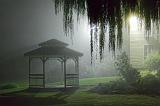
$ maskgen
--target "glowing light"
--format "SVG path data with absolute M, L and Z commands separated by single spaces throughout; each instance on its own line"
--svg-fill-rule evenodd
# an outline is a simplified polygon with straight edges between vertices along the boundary
M 138 18 L 136 16 L 132 16 L 129 18 L 130 30 L 130 31 L 135 32 L 133 31 L 138 31 Z

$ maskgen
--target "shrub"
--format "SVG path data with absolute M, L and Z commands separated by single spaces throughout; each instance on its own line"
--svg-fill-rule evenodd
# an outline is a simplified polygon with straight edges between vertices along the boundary
M 157 73 L 158 72 L 147 70 L 149 69 L 143 69 L 139 70 L 141 77 L 144 77 L 148 75 L 156 75 Z
M 132 83 L 132 85 L 130 84 L 126 81 L 122 79 L 120 80 L 111 81 L 107 83 L 103 83 L 102 85 L 102 83 L 91 89 L 92 92 L 94 92 L 102 94 L 143 94 L 156 95 L 160 95 L 160 79 L 154 75 L 150 74 L 151 75 L 146 75 L 146 76 L 141 78 L 138 83 L 134 85 Z
M 91 91 L 100 93 L 105 94 L 122 94 L 135 93 L 136 89 L 128 84 L 125 80 L 121 79 L 122 80 L 111 81 L 107 83 L 102 84 L 102 83 L 98 85 L 92 89 L 91 90 Z
M 149 94 L 160 94 L 160 79 L 154 75 L 150 74 L 147 75 L 140 79 L 138 91 L 138 93 Z
M 125 52 L 123 53 L 117 57 L 117 59 L 115 63 L 116 68 L 119 72 L 123 79 L 109 82 L 110 83 L 100 84 L 91 90 L 98 93 L 113 94 L 131 94 L 135 93 L 146 94 L 156 94 L 160 95 L 160 65 L 159 67 L 160 61 L 160 54 L 158 58 L 156 58 L 157 56 L 150 58 L 151 59 L 146 61 L 148 62 L 147 65 L 153 70 L 155 70 L 159 73 L 148 73 L 142 77 L 140 76 L 140 72 L 137 71 L 137 69 L 133 68 L 129 63 L 128 57 L 127 56 Z
M 156 72 L 160 73 L 160 54 L 159 53 L 155 53 L 151 55 L 146 58 L 145 63 L 146 68 L 147 68 L 152 71 L 158 71 Z
M 137 84 L 138 80 L 139 82 L 140 76 L 140 72 L 139 72 L 134 68 L 130 67 L 128 70 L 128 72 L 127 70 L 124 76 L 125 80 L 130 84 L 133 85 Z
M 0 89 L 10 89 L 17 88 L 17 85 L 12 83 L 8 84 L 5 84 L 0 87 Z
M 119 72 L 122 77 L 130 84 L 136 84 L 140 78 L 140 73 L 134 68 L 129 64 L 129 60 L 128 57 L 124 51 L 122 54 L 118 56 L 116 61 L 115 64 L 116 68 Z

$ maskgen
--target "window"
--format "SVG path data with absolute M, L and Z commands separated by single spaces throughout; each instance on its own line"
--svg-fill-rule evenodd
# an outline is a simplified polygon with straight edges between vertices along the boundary
M 152 53 L 153 49 L 153 45 L 144 45 L 144 59 L 150 54 Z

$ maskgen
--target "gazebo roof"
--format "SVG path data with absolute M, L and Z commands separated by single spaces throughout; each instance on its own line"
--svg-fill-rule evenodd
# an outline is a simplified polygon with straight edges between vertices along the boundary
M 55 39 L 51 39 L 51 40 L 46 41 L 39 44 L 39 46 L 49 46 L 58 47 L 56 46 L 60 47 L 64 47 L 68 46 L 68 44 L 61 41 Z
M 65 56 L 70 57 L 78 57 L 83 56 L 83 54 L 77 51 L 70 49 L 65 46 L 69 45 L 65 43 L 54 39 L 50 39 L 52 40 L 49 40 L 45 42 L 39 44 L 40 47 L 34 50 L 28 52 L 23 55 L 28 56 L 50 56 L 61 57 Z

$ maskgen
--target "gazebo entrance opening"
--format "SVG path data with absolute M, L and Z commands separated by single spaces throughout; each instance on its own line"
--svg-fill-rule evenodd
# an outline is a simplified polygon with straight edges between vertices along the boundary
M 79 57 L 83 55 L 84 54 L 75 51 L 71 49 L 66 48 L 66 46 L 67 44 L 57 40 L 53 39 L 46 42 L 39 44 L 40 46 L 40 48 L 34 50 L 26 53 L 26 54 L 24 55 L 29 57 L 29 87 L 32 88 L 54 88 L 65 87 L 63 88 L 72 87 L 78 87 L 79 85 Z M 57 44 L 58 42 L 58 46 Z
M 64 87 L 64 77 L 63 64 L 57 59 L 50 59 L 46 61 L 46 83 L 45 87 L 47 88 Z

